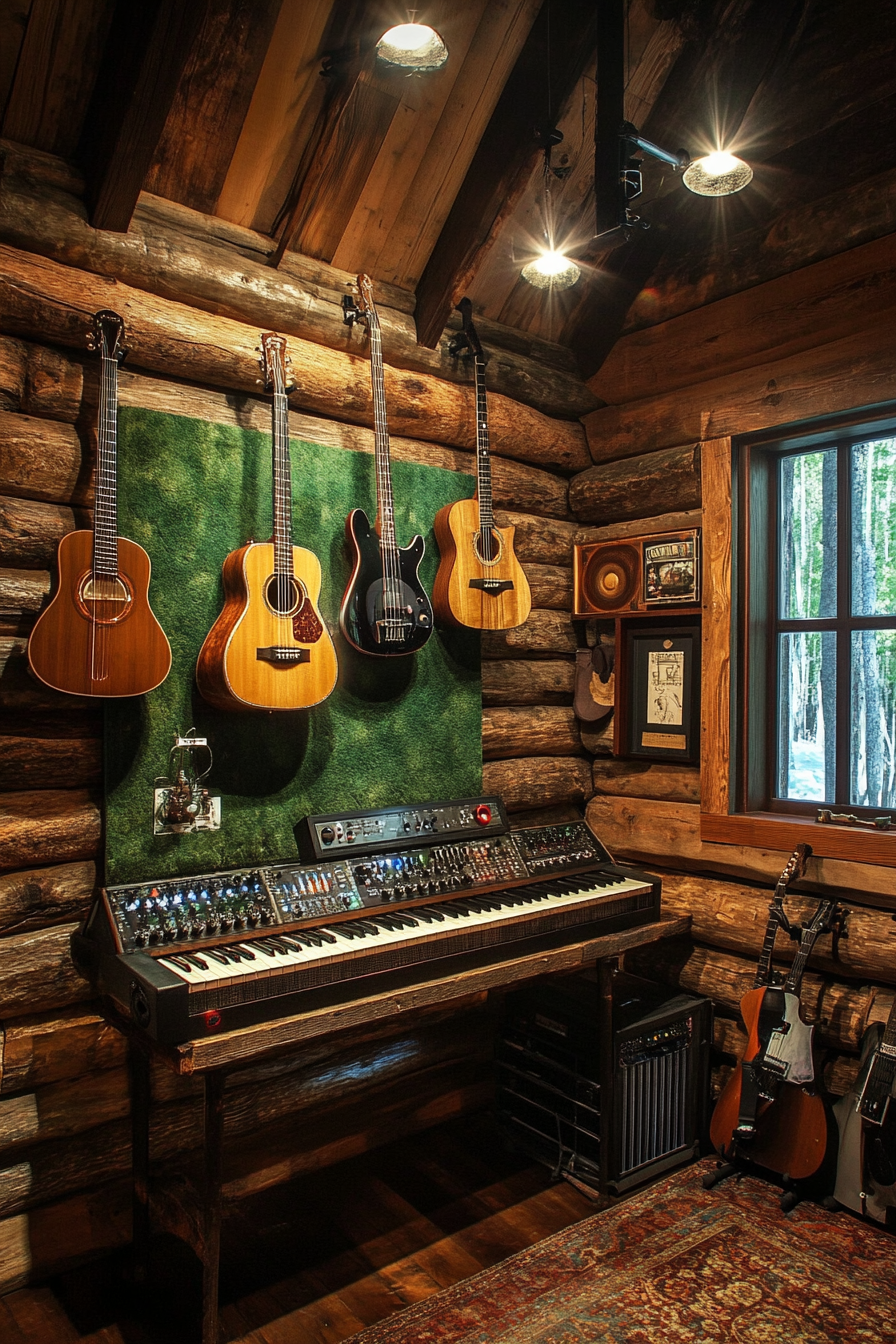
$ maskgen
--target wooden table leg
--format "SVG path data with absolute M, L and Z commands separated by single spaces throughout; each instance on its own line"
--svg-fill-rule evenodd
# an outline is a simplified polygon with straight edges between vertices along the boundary
M 130 1037 L 128 1045 L 128 1061 L 131 1107 L 132 1149 L 132 1230 L 133 1246 L 132 1276 L 134 1284 L 143 1285 L 147 1282 L 150 1226 L 149 1213 L 149 1147 L 151 1098 L 150 1054 L 136 1037 Z
M 203 1262 L 202 1344 L 218 1344 L 218 1313 L 219 1267 L 222 1206 L 221 1196 L 224 1106 L 224 1071 L 213 1070 L 205 1075 L 205 1189 Z

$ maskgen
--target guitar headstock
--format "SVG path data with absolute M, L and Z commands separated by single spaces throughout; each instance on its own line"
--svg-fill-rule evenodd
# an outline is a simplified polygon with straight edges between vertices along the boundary
M 88 337 L 88 349 L 98 349 L 103 357 L 114 360 L 120 364 L 128 353 L 122 342 L 125 334 L 124 321 L 119 315 L 109 310 L 100 310 L 94 316 L 94 326 Z
M 284 337 L 273 332 L 263 332 L 261 336 L 261 358 L 260 362 L 266 389 L 274 392 L 286 393 L 296 385 L 291 371 L 291 361 L 287 353 L 287 343 Z
M 356 280 L 358 299 L 356 306 L 351 300 L 343 300 L 343 305 L 346 310 L 345 321 L 352 321 L 358 318 L 367 324 L 369 330 L 379 329 L 379 320 L 373 298 L 373 282 L 366 273 L 359 273 Z

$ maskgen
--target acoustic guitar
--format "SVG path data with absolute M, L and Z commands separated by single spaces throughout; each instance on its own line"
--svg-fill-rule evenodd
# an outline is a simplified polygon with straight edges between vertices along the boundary
M 161 684 L 171 668 L 171 651 L 167 638 L 149 605 L 150 560 L 144 549 L 117 532 L 117 448 L 118 366 L 125 356 L 123 319 L 112 311 L 97 311 L 89 345 L 100 353 L 100 392 L 93 530 L 77 530 L 64 536 L 58 546 L 58 585 L 53 599 L 34 625 L 28 644 L 28 659 L 35 676 L 53 689 L 81 696 L 116 698 L 144 694 Z
M 359 299 L 357 308 L 349 296 L 343 299 L 346 323 L 363 320 L 369 333 L 374 414 L 377 516 L 374 528 L 363 510 L 355 508 L 346 520 L 346 536 L 352 559 L 352 570 L 343 598 L 339 622 L 346 639 L 361 652 L 380 656 L 403 655 L 418 651 L 430 637 L 434 625 L 431 603 L 419 580 L 418 569 L 426 548 L 422 535 L 416 535 L 406 547 L 400 549 L 396 541 L 380 323 L 372 297 L 372 284 L 367 274 L 357 276 Z
M 330 694 L 336 683 L 338 669 L 334 643 L 318 609 L 322 575 L 320 562 L 311 550 L 292 544 L 292 501 L 289 444 L 286 340 L 271 332 L 262 333 L 262 366 L 266 387 L 272 391 L 273 537 L 269 543 L 250 542 L 227 556 L 223 565 L 224 607 L 200 649 L 196 672 L 197 685 L 204 699 L 223 710 L 299 710 L 318 704 Z
M 493 511 L 484 354 L 472 319 L 472 303 L 467 297 L 457 306 L 463 318 L 463 333 L 452 341 L 450 348 L 453 354 L 466 347 L 473 357 L 477 415 L 477 486 L 474 497 L 441 508 L 433 523 L 441 557 L 433 591 L 433 604 L 437 615 L 444 624 L 488 630 L 512 629 L 525 623 L 532 607 L 528 580 L 514 553 L 514 527 L 497 528 Z
M 801 1180 L 813 1174 L 824 1160 L 828 1135 L 827 1115 L 821 1096 L 810 1088 L 814 1075 L 811 1046 L 813 1028 L 804 1022 L 799 1012 L 799 992 L 805 967 L 817 938 L 831 929 L 837 907 L 835 901 L 821 901 L 808 925 L 798 930 L 800 946 L 783 987 L 771 986 L 771 957 L 778 926 L 793 933 L 783 913 L 783 894 L 790 881 L 803 873 L 811 848 L 801 844 L 792 854 L 777 885 L 757 976 L 766 978 L 764 988 L 760 981 L 742 1000 L 741 1009 L 748 1036 L 743 1058 L 720 1096 L 711 1121 L 710 1132 L 714 1146 L 725 1158 L 744 1158 L 777 1173 Z M 792 1035 L 792 1044 L 782 1045 Z
M 834 1198 L 840 1204 L 883 1223 L 896 1221 L 896 1212 L 888 1214 L 887 1209 L 896 1210 L 896 1106 L 892 1105 L 896 1086 L 896 1007 L 894 1003 L 886 1025 L 870 1023 L 863 1036 L 859 1074 L 853 1089 L 837 1102 L 833 1109 L 839 1128 L 838 1162 Z

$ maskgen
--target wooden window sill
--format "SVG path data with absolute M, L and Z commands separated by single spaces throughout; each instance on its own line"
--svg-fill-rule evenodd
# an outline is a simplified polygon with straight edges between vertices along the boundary
M 788 851 L 801 841 L 809 842 L 816 856 L 887 866 L 896 866 L 896 829 L 887 832 L 858 827 L 821 824 L 806 816 L 787 816 L 777 813 L 763 812 L 723 815 L 700 812 L 700 837 L 702 841 Z

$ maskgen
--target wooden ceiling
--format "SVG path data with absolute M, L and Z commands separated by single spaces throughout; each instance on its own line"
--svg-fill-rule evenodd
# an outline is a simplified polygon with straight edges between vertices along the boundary
M 3 138 L 64 157 L 84 171 L 92 224 L 125 231 L 141 190 L 274 237 L 278 256 L 291 250 L 412 292 L 420 343 L 435 345 L 454 303 L 466 293 L 485 317 L 575 348 L 585 375 L 592 374 L 623 329 L 644 325 L 894 229 L 891 202 L 896 174 L 896 8 L 887 0 L 629 0 L 625 8 L 625 115 L 665 148 L 699 151 L 723 134 L 754 164 L 755 184 L 743 195 L 716 202 L 694 197 L 659 162 L 644 161 L 645 192 L 637 208 L 652 226 L 613 252 L 594 244 L 594 142 L 598 22 L 624 1 L 522 0 L 434 0 L 418 14 L 441 32 L 451 53 L 442 71 L 411 77 L 377 68 L 373 44 L 406 11 L 386 0 L 32 0 L 0 0 L 0 101 Z M 531 288 L 518 274 L 545 236 L 548 210 L 558 242 L 568 243 L 585 270 L 575 288 L 553 295 Z M 536 131 L 551 124 L 564 132 L 547 172 Z

